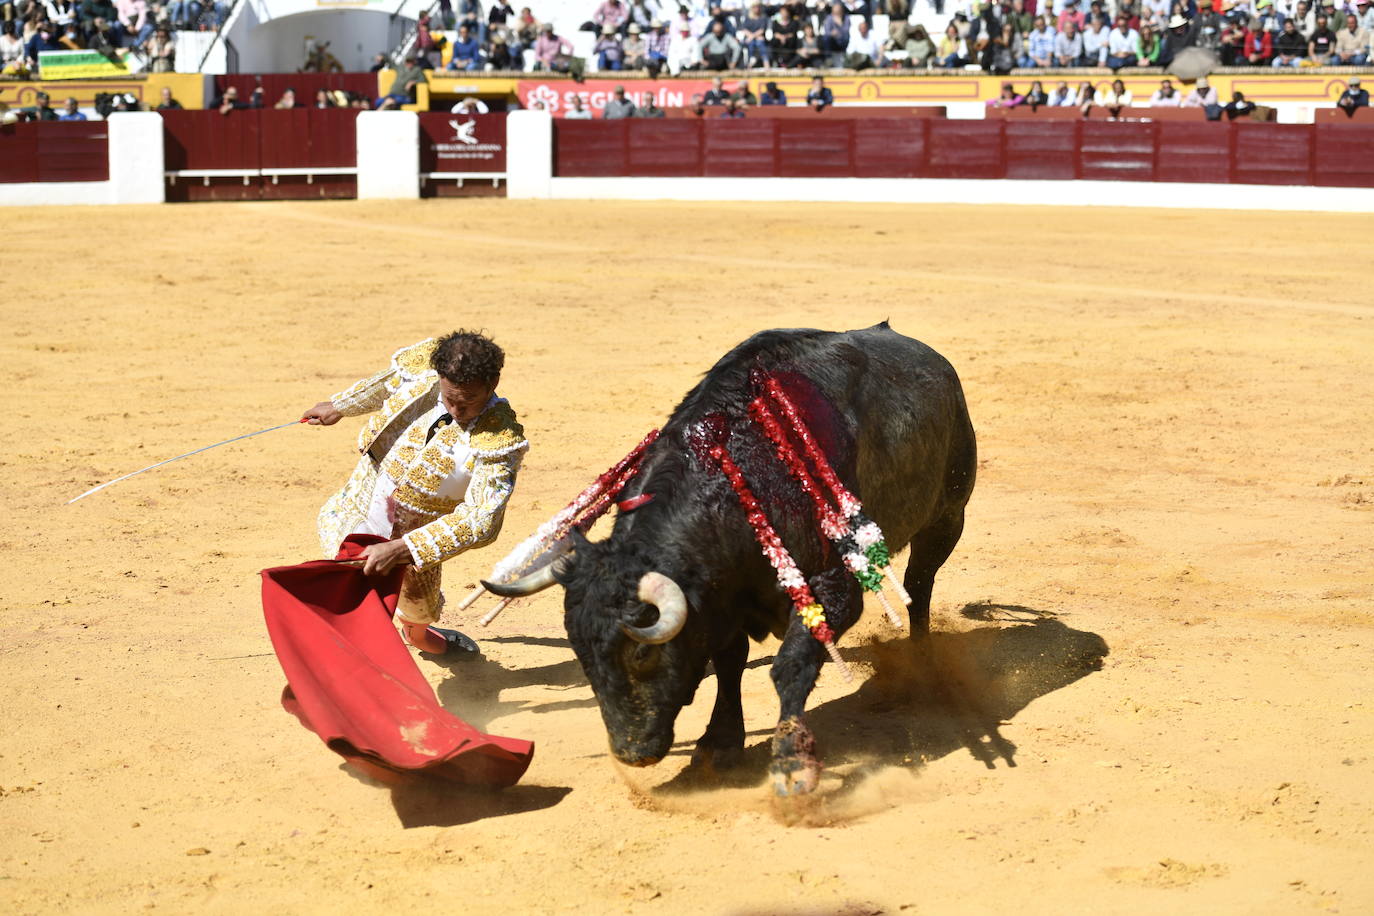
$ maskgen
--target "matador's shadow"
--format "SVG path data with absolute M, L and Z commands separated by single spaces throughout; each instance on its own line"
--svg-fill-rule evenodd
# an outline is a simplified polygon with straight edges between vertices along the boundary
M 811 708 L 805 716 L 828 768 L 853 764 L 838 792 L 852 789 L 870 772 L 888 766 L 915 767 L 963 748 L 985 766 L 993 769 L 999 761 L 1015 767 L 1015 746 L 1001 736 L 998 728 L 1035 699 L 1062 688 L 1099 669 L 1110 648 L 1098 634 L 1069 628 L 1052 612 L 1013 605 L 978 603 L 965 606 L 959 614 L 990 625 L 963 632 L 934 632 L 924 650 L 903 636 L 840 651 L 847 662 L 872 664 L 875 673 L 854 692 Z M 659 792 L 676 793 L 756 784 L 766 779 L 771 753 L 769 736 L 746 748 L 743 764 L 721 774 L 690 767 L 658 788 Z M 690 755 L 692 742 L 680 742 L 673 755 Z
M 511 636 L 483 638 L 477 633 L 479 644 L 505 643 L 509 642 L 563 649 L 566 653 L 566 659 L 555 663 L 531 667 L 506 667 L 484 655 L 447 661 L 439 657 L 431 662 L 449 670 L 450 675 L 441 682 L 436 691 L 440 703 L 448 710 L 477 728 L 486 731 L 493 720 L 521 710 L 545 713 L 575 708 L 587 708 L 596 706 L 595 698 L 582 698 L 532 704 L 500 699 L 503 691 L 534 685 L 557 690 L 586 687 L 587 680 L 566 639 L 560 638 Z

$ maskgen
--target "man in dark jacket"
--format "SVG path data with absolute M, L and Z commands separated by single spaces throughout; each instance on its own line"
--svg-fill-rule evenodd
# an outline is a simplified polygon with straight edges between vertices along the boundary
M 1307 50 L 1307 41 L 1301 32 L 1297 29 L 1294 17 L 1284 20 L 1283 29 L 1273 43 L 1275 54 L 1273 67 L 1298 67 L 1306 56 Z
M 1337 108 L 1344 111 L 1348 116 L 1353 118 L 1356 108 L 1369 107 L 1369 92 L 1361 87 L 1361 79 L 1357 74 L 1348 79 L 1348 87 L 1342 94 L 1337 103 Z

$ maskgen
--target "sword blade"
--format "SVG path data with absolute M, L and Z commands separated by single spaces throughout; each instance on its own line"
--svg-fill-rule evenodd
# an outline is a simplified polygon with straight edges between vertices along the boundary
M 116 478 L 101 484 L 68 501 L 68 505 L 95 493 L 111 485 L 128 479 L 148 471 L 216 447 L 300 424 L 305 420 L 297 420 L 291 422 L 238 436 L 198 448 L 183 454 L 157 462 L 144 468 Z

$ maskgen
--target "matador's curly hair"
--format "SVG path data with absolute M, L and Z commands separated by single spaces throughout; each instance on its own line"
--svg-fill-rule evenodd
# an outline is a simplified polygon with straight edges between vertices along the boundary
M 441 338 L 431 358 L 431 366 L 444 378 L 456 385 L 472 382 L 495 383 L 504 365 L 504 350 L 483 333 L 461 329 Z

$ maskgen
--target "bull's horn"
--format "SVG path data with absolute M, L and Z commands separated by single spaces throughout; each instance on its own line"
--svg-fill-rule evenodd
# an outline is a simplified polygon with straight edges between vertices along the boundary
M 555 570 L 568 562 L 569 556 L 564 556 L 521 578 L 508 583 L 495 583 L 480 579 L 482 587 L 487 591 L 503 598 L 513 598 L 531 595 L 550 587 L 556 583 Z
M 638 595 L 640 600 L 657 608 L 659 612 L 659 620 L 647 627 L 638 627 L 622 622 L 622 628 L 625 634 L 636 641 L 647 644 L 660 644 L 668 642 L 681 632 L 686 623 L 688 611 L 686 598 L 681 588 L 670 578 L 658 572 L 651 571 L 644 574 L 639 582 Z

